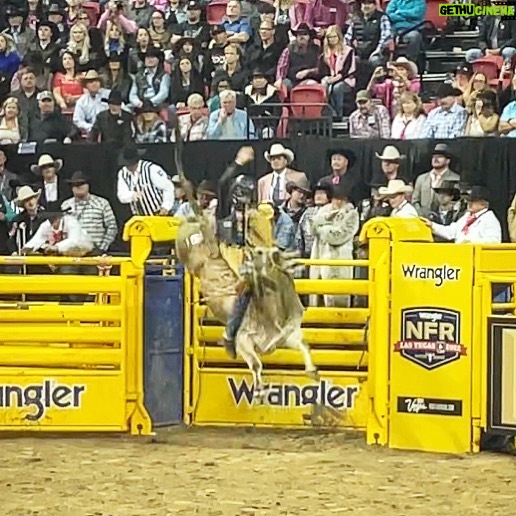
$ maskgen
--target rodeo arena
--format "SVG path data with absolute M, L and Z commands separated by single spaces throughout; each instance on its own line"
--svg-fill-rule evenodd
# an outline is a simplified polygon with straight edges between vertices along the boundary
M 0 477 L 0 516 L 347 516 L 513 515 L 516 484 L 516 172 L 516 133 L 516 1 L 504 0 L 2 0 L 0 4 L 0 430 L 3 468 Z

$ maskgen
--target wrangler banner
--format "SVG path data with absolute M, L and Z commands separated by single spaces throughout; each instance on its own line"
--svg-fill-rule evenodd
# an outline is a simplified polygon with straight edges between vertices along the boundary
M 196 425 L 229 425 L 283 426 L 288 427 L 305 426 L 348 427 L 365 429 L 367 417 L 367 383 L 355 378 L 338 373 L 322 374 L 321 382 L 315 382 L 304 376 L 302 372 L 292 372 L 276 374 L 272 371 L 263 375 L 268 387 L 265 403 L 260 405 L 253 401 L 253 390 L 251 376 L 242 370 L 232 369 L 215 370 L 205 369 L 199 377 L 201 384 L 194 388 L 193 408 Z M 215 391 L 218 397 L 212 396 Z
M 460 453 L 470 451 L 471 426 L 470 422 L 471 404 L 471 322 L 473 273 L 473 247 L 430 243 L 397 242 L 393 249 L 392 264 L 392 308 L 390 354 L 390 388 L 391 412 L 389 433 L 392 447 L 426 450 Z M 447 260 L 443 264 L 444 252 Z

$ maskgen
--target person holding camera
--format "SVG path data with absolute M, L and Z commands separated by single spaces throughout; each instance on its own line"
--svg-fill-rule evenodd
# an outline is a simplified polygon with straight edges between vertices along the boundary
M 496 112 L 496 96 L 495 92 L 488 90 L 477 94 L 472 110 L 467 119 L 465 135 L 475 137 L 494 136 L 498 136 L 498 126 L 500 117 Z
M 391 134 L 391 126 L 390 117 L 387 108 L 382 105 L 376 105 L 372 102 L 370 93 L 366 90 L 362 90 L 357 93 L 356 98 L 357 109 L 350 115 L 350 137 L 364 139 L 389 139 Z

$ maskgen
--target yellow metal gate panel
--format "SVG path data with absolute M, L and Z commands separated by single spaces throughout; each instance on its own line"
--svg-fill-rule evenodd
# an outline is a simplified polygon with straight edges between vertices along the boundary
M 81 371 L 62 369 L 41 369 L 21 372 L 20 369 L 1 367 L 0 372 L 0 431 L 103 431 L 126 432 L 128 428 L 125 406 L 125 378 L 121 371 Z
M 364 375 L 356 375 L 337 372 L 322 372 L 321 382 L 315 382 L 306 377 L 302 371 L 267 371 L 264 375 L 264 381 L 271 386 L 265 405 L 258 405 L 252 401 L 253 392 L 252 381 L 248 371 L 240 369 L 210 369 L 199 370 L 197 376 L 198 383 L 193 385 L 193 419 L 196 425 L 232 426 L 237 425 L 247 426 L 252 425 L 267 427 L 290 427 L 317 426 L 366 429 L 368 402 L 367 382 Z
M 447 245 L 443 261 L 443 246 L 431 243 L 396 242 L 392 253 L 391 330 L 390 351 L 391 355 L 390 376 L 390 447 L 452 453 L 471 452 L 471 421 L 472 321 L 473 247 L 465 245 Z

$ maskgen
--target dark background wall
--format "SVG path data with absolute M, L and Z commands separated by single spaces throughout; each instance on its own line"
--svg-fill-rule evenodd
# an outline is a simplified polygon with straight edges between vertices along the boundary
M 354 151 L 357 157 L 354 168 L 367 183 L 381 174 L 380 163 L 374 153 L 381 153 L 386 144 L 393 144 L 407 157 L 402 166 L 402 176 L 414 179 L 420 174 L 429 170 L 432 150 L 437 142 L 425 140 L 399 141 L 373 140 L 327 139 L 301 137 L 291 141 L 281 142 L 295 152 L 294 168 L 305 171 L 314 185 L 321 176 L 329 173 L 329 165 L 326 154 L 329 149 L 346 147 Z M 505 229 L 507 208 L 516 189 L 516 145 L 514 140 L 509 138 L 463 138 L 447 141 L 455 156 L 451 168 L 461 174 L 462 179 L 471 184 L 482 184 L 489 187 L 492 197 L 492 204 Z M 19 155 L 17 146 L 2 147 L 8 158 L 7 168 L 15 173 L 27 175 L 40 154 L 49 153 L 55 158 L 65 160 L 61 176 L 68 179 L 75 170 L 82 170 L 90 176 L 92 192 L 110 199 L 120 222 L 127 220 L 129 213 L 126 207 L 119 204 L 116 198 L 117 163 L 118 153 L 116 148 L 103 144 L 76 144 L 72 145 L 51 144 L 38 147 L 36 154 Z M 187 177 L 196 184 L 203 179 L 217 180 L 244 142 L 231 142 L 204 141 L 187 143 L 183 147 L 183 163 Z M 145 157 L 163 166 L 170 176 L 176 173 L 173 144 L 155 144 L 148 147 Z M 269 170 L 263 155 L 273 142 L 269 141 L 252 142 L 257 157 L 249 172 L 259 178 Z

